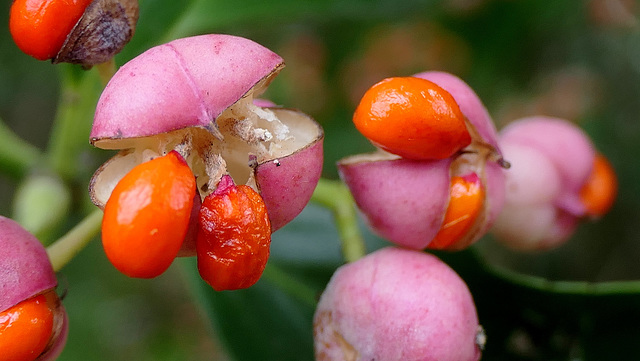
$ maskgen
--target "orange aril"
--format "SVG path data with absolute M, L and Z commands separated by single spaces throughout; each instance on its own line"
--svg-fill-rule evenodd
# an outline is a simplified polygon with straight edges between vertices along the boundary
M 11 6 L 9 26 L 13 38 L 17 46 L 25 53 L 39 60 L 46 60 L 55 57 L 62 47 L 69 34 L 92 0 L 15 0 Z
M 175 150 L 166 155 L 137 165 L 118 182 L 105 206 L 102 227 L 102 242 L 107 257 L 116 268 L 130 277 L 151 278 L 160 275 L 170 266 L 181 247 L 187 232 L 196 188 L 195 178 L 186 162 Z
M 271 228 L 265 204 L 260 195 L 250 187 L 245 185 L 236 186 L 229 176 L 224 176 L 220 182 L 216 190 L 205 198 L 200 209 L 199 230 L 196 243 L 198 269 L 202 278 L 217 291 L 241 289 L 249 287 L 258 281 L 266 265 L 270 252 Z
M 54 318 L 54 312 L 49 305 L 46 294 L 41 294 L 21 302 L 14 306 L 0 313 L 0 357 L 0 361 L 32 361 L 37 359 L 39 355 L 43 353 L 49 344 L 53 334 Z
M 607 213 L 614 203 L 617 193 L 617 179 L 615 171 L 609 161 L 602 154 L 597 154 L 594 160 L 593 169 L 589 176 L 587 181 L 580 191 L 580 198 L 586 209 L 589 216 L 596 217 L 600 217 Z
M 471 143 L 471 137 L 466 127 L 465 118 L 452 95 L 434 83 L 424 79 L 413 77 L 393 77 L 385 79 L 371 87 L 363 96 L 354 114 L 353 120 L 357 129 L 376 146 L 389 152 L 405 158 L 419 160 L 448 158 Z
M 477 175 L 474 173 L 464 177 L 452 177 L 450 188 L 450 201 L 441 227 L 437 234 L 428 247 L 431 249 L 446 249 L 454 245 L 458 240 L 462 239 L 474 224 L 478 215 L 482 212 L 485 195 L 481 182 Z

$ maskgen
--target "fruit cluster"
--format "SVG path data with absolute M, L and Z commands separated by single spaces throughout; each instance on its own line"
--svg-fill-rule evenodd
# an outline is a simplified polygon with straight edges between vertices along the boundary
M 355 360 L 479 360 L 485 337 L 477 317 L 474 303 L 464 281 L 436 257 L 419 251 L 425 248 L 453 250 L 466 248 L 492 228 L 495 235 L 510 247 L 523 250 L 551 248 L 567 239 L 581 218 L 601 216 L 609 210 L 615 197 L 617 185 L 613 169 L 602 155 L 597 155 L 589 139 L 579 128 L 564 120 L 540 117 L 515 121 L 498 136 L 487 112 L 474 92 L 461 80 L 447 73 L 429 72 L 410 77 L 385 79 L 371 87 L 364 95 L 354 114 L 355 127 L 379 149 L 374 153 L 348 157 L 339 162 L 340 175 L 351 191 L 358 206 L 375 232 L 402 247 L 382 249 L 338 269 L 324 291 L 314 317 L 315 359 L 326 361 Z
M 117 269 L 132 277 L 151 278 L 163 273 L 178 255 L 196 255 L 201 276 L 216 290 L 228 290 L 249 287 L 259 279 L 268 259 L 271 234 L 294 218 L 308 202 L 320 176 L 322 164 L 322 130 L 312 119 L 298 111 L 275 107 L 259 107 L 270 103 L 260 100 L 254 101 L 283 66 L 282 59 L 271 51 L 247 39 L 225 35 L 204 35 L 175 41 L 150 49 L 121 67 L 105 88 L 97 106 L 91 137 L 92 143 L 103 149 L 124 149 L 103 165 L 93 176 L 90 189 L 93 202 L 105 210 L 101 236 L 106 254 Z

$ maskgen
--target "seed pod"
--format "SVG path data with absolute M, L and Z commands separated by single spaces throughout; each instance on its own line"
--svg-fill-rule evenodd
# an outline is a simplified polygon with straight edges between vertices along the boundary
M 0 332 L 0 345 L 2 345 L 3 353 L 24 359 L 25 355 L 32 355 L 31 360 L 54 360 L 61 351 L 66 339 L 68 330 L 66 313 L 55 292 L 56 278 L 44 248 L 36 238 L 25 230 L 17 222 L 0 216 L 0 254 L 4 255 L 0 259 L 0 325 L 7 332 Z M 38 314 L 47 320 L 33 322 L 29 319 L 41 319 Z M 29 318 L 28 322 L 20 321 L 24 317 Z
M 247 184 L 260 193 L 266 205 L 273 232 L 292 220 L 304 207 L 310 198 L 321 173 L 323 132 L 319 125 L 309 117 L 295 110 L 276 107 L 261 108 L 253 103 L 253 99 L 261 94 L 285 64 L 278 55 L 248 39 L 225 35 L 204 35 L 177 40 L 150 49 L 120 68 L 106 87 L 98 103 L 90 138 L 95 146 L 106 149 L 125 149 L 97 170 L 91 181 L 90 191 L 93 203 L 102 208 L 119 179 L 137 164 L 174 150 L 178 151 L 188 163 L 197 180 L 197 185 L 201 200 L 214 191 L 223 175 L 230 174 L 236 184 Z
M 426 253 L 396 248 L 385 248 L 339 268 L 332 277 L 321 297 L 314 315 L 314 340 L 316 361 L 369 360 L 402 361 L 471 361 L 479 359 L 484 341 L 484 335 L 479 324 L 473 299 L 465 283 L 451 268 L 434 256 Z
M 482 209 L 478 212 L 473 211 L 474 222 L 459 239 L 436 243 L 444 246 L 433 245 L 434 247 L 455 250 L 465 248 L 484 235 L 497 216 L 504 200 L 504 176 L 501 167 L 506 164 L 495 140 L 495 130 L 485 108 L 472 90 L 458 78 L 444 73 L 424 73 L 420 76 L 431 77 L 437 85 L 450 92 L 467 120 L 473 141 L 463 152 L 441 160 L 409 160 L 381 151 L 370 154 L 352 156 L 341 160 L 338 165 L 341 177 L 351 190 L 355 201 L 371 228 L 381 236 L 397 244 L 414 249 L 428 248 L 441 229 L 449 224 L 445 217 L 450 204 L 450 190 L 453 177 L 478 177 Z
M 514 121 L 501 131 L 500 140 L 504 153 L 513 163 L 513 167 L 506 174 L 506 186 L 505 205 L 492 230 L 497 239 L 512 248 L 525 251 L 550 249 L 559 246 L 573 234 L 582 218 L 602 216 L 612 205 L 616 194 L 617 184 L 614 172 L 602 155 L 596 155 L 596 151 L 588 136 L 578 127 L 563 119 L 544 117 L 530 117 Z

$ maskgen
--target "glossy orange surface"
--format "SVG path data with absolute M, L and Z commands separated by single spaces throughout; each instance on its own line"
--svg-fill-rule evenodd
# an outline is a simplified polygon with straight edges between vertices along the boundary
M 270 253 L 271 229 L 265 205 L 260 195 L 248 186 L 242 185 L 238 186 L 232 185 L 223 185 L 224 189 L 219 189 L 205 198 L 200 211 L 199 228 L 196 245 L 198 269 L 202 278 L 217 291 L 240 289 L 246 288 L 258 281 L 266 265 Z
M 609 161 L 602 154 L 596 154 L 592 171 L 586 183 L 581 190 L 580 197 L 587 210 L 588 215 L 594 217 L 601 217 L 609 211 L 613 204 L 617 195 L 618 182 L 615 171 Z
M 0 361 L 32 361 L 37 359 L 38 357 L 48 346 L 53 333 L 54 319 L 54 312 L 47 301 L 47 296 L 43 294 L 24 301 L 0 313 Z
M 354 114 L 353 120 L 357 129 L 375 145 L 391 153 L 410 159 L 445 159 L 471 143 L 471 138 L 466 126 L 464 117 L 453 97 L 447 92 L 436 84 L 424 79 L 412 77 L 395 77 L 385 79 L 371 87 L 363 96 Z
M 433 241 L 429 244 L 428 248 L 433 249 L 446 249 L 453 245 L 465 235 L 472 227 L 476 219 L 482 210 L 485 196 L 484 191 L 479 178 L 475 174 L 469 177 L 452 177 L 450 189 L 450 201 L 441 227 Z
M 177 152 L 173 151 L 166 155 L 137 165 L 118 182 L 105 206 L 102 227 L 102 241 L 105 252 L 112 264 L 123 273 L 131 277 L 150 278 L 160 275 L 170 266 L 181 247 L 188 229 L 193 201 L 196 190 L 195 178 L 186 162 Z
M 46 60 L 55 57 L 62 47 L 69 34 L 92 0 L 15 0 L 11 7 L 9 27 L 13 38 L 17 46 L 25 53 L 39 60 Z

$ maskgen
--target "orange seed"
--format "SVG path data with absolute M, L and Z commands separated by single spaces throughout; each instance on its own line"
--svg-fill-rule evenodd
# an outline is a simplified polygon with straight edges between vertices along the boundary
M 452 177 L 450 189 L 450 201 L 441 227 L 437 234 L 428 247 L 431 249 L 446 249 L 452 246 L 466 234 L 472 227 L 476 219 L 482 210 L 484 199 L 484 190 L 477 175 L 475 173 L 464 177 Z
M 466 127 L 465 118 L 452 95 L 431 81 L 420 78 L 412 77 L 393 77 L 385 79 L 371 87 L 363 96 L 354 114 L 353 119 L 356 128 L 375 145 L 382 149 L 405 158 L 419 160 L 448 158 L 471 143 L 471 137 Z
M 186 162 L 175 150 L 166 155 L 137 165 L 118 182 L 105 206 L 102 227 L 102 242 L 107 257 L 118 270 L 131 277 L 150 278 L 158 276 L 170 266 L 181 247 L 187 232 L 196 188 L 195 178 Z

